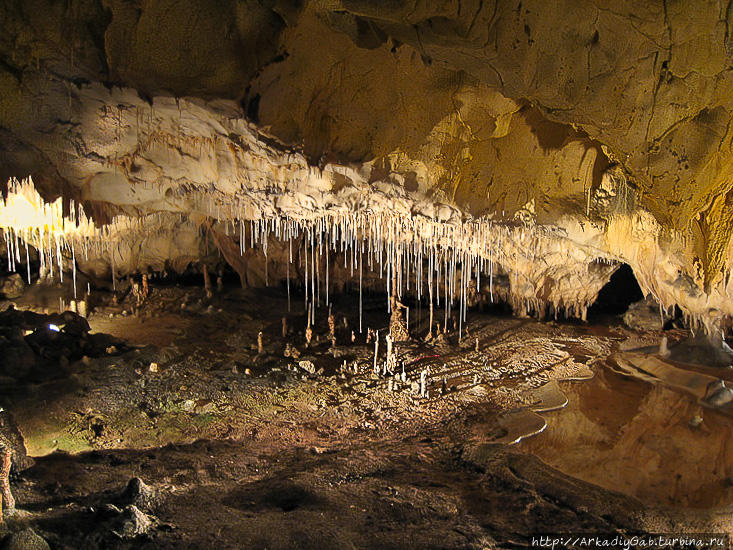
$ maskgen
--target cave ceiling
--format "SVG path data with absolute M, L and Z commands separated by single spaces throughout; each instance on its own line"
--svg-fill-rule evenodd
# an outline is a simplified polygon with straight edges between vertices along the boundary
M 142 213 L 157 211 L 161 197 L 130 201 L 125 186 L 165 180 L 161 194 L 189 186 L 180 158 L 202 160 L 202 141 L 220 139 L 232 150 L 252 151 L 243 135 L 251 130 L 266 148 L 302 157 L 297 173 L 333 165 L 356 170 L 370 184 L 384 179 L 475 217 L 514 220 L 529 216 L 534 222 L 555 227 L 570 216 L 572 229 L 601 218 L 605 242 L 591 244 L 632 265 L 642 285 L 664 295 L 644 248 L 608 231 L 624 224 L 608 218 L 608 209 L 640 208 L 629 232 L 648 230 L 665 258 L 674 257 L 663 277 L 670 287 L 665 304 L 684 302 L 680 280 L 691 281 L 707 295 L 727 295 L 733 204 L 733 130 L 733 49 L 731 1 L 451 1 L 447 2 L 247 0 L 15 0 L 0 4 L 0 179 L 32 177 L 45 197 L 66 196 Z M 167 143 L 175 162 L 141 153 L 140 127 L 168 116 L 167 136 L 146 138 Z M 200 166 L 189 179 L 202 187 L 230 169 L 219 161 L 210 175 Z M 618 195 L 619 184 L 634 197 L 623 204 L 604 202 L 604 194 Z M 344 170 L 330 170 L 334 189 L 349 179 Z M 200 111 L 198 127 L 180 110 Z M 231 171 L 249 182 L 238 165 Z M 188 139 L 172 145 L 177 132 Z M 134 127 L 135 143 L 124 142 Z M 713 305 L 726 312 L 732 305 Z

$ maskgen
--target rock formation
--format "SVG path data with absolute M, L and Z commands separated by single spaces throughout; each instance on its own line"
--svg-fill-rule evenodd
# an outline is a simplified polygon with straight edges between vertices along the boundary
M 370 270 L 375 270 L 375 249 L 388 272 L 402 253 L 413 258 L 400 270 L 400 292 L 427 285 L 429 277 L 416 266 L 424 259 L 450 295 L 460 299 L 472 278 L 508 276 L 510 300 L 519 313 L 585 315 L 588 306 L 621 262 L 630 265 L 643 291 L 667 309 L 677 305 L 692 323 L 717 333 L 733 312 L 730 296 L 731 236 L 733 57 L 730 5 L 718 2 L 640 2 L 604 8 L 593 2 L 468 2 L 422 3 L 343 1 L 321 2 L 204 2 L 77 0 L 60 4 L 41 0 L 0 5 L 4 29 L 0 42 L 0 180 L 8 200 L 0 209 L 9 263 L 22 264 L 26 241 L 52 265 L 75 257 L 81 269 L 101 275 L 184 268 L 210 254 L 210 234 L 230 237 L 234 249 L 256 248 L 265 278 L 291 277 L 280 260 L 293 254 L 287 240 L 300 239 L 300 263 L 323 252 L 323 243 L 351 258 L 349 277 L 365 272 L 358 240 L 371 243 Z M 37 213 L 41 207 L 28 178 L 46 202 L 61 198 L 49 219 L 19 214 L 15 203 L 22 194 Z M 312 277 L 321 260 L 293 276 Z

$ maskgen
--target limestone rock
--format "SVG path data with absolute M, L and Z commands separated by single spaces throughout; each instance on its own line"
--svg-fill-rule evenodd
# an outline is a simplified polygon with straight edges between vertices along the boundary
M 18 342 L 11 345 L 3 347 L 3 356 L 2 374 L 14 378 L 22 378 L 28 375 L 36 364 L 36 356 L 31 347 L 24 342 Z
M 733 402 L 733 390 L 727 387 L 724 381 L 720 379 L 720 381 L 712 383 L 710 385 L 707 389 L 703 401 L 713 407 L 723 407 Z
M 670 317 L 660 310 L 660 305 L 652 298 L 648 297 L 643 300 L 631 304 L 629 308 L 623 317 L 624 323 L 630 328 L 638 330 L 661 330 L 664 324 Z
M 114 531 L 120 538 L 129 539 L 146 534 L 155 526 L 157 522 L 155 518 L 144 513 L 136 505 L 129 505 L 125 507 L 117 521 Z
M 299 350 L 289 342 L 286 345 L 283 353 L 284 357 L 289 358 L 298 359 L 301 354 Z
M 31 529 L 28 528 L 8 536 L 4 541 L 2 546 L 3 550 L 50 550 L 49 544 L 40 536 Z
M 120 497 L 120 502 L 127 504 L 136 506 L 139 510 L 149 511 L 160 502 L 160 495 L 156 489 L 146 484 L 138 476 L 131 479 Z
M 298 366 L 298 367 L 307 372 L 311 374 L 315 374 L 316 372 L 316 368 L 313 362 L 309 360 L 302 360 L 297 362 Z
M 0 294 L 4 295 L 5 298 L 10 299 L 14 299 L 20 297 L 23 293 L 25 289 L 25 284 L 20 274 L 16 273 L 12 273 L 0 281 Z

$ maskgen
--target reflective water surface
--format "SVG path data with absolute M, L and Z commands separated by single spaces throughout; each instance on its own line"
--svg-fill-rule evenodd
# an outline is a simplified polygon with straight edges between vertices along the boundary
M 607 365 L 598 368 L 594 379 L 581 382 L 560 382 L 561 388 L 568 397 L 568 406 L 559 410 L 541 413 L 549 425 L 541 434 L 523 440 L 516 448 L 535 454 L 544 461 L 566 473 L 600 486 L 635 496 L 644 502 L 663 505 L 701 507 L 730 506 L 733 502 L 733 418 L 700 405 L 688 393 L 617 374 Z

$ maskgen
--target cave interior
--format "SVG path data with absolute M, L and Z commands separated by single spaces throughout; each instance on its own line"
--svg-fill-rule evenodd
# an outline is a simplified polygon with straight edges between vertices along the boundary
M 733 8 L 723 0 L 644 0 L 605 5 L 594 0 L 464 0 L 437 2 L 338 0 L 19 0 L 0 3 L 0 500 L 0 549 L 60 549 L 418 548 L 469 549 L 647 547 L 650 540 L 669 548 L 733 548 L 733 297 Z

